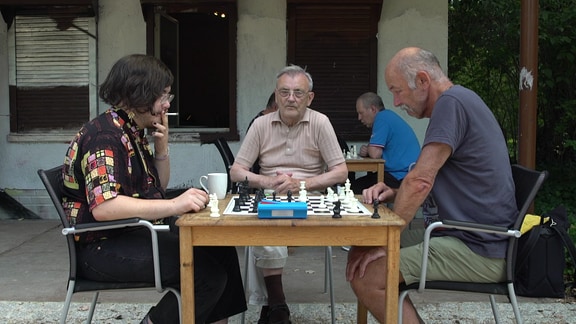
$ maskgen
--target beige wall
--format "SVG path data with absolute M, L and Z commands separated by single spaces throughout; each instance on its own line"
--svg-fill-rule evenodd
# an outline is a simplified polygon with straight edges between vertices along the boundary
M 256 113 L 261 110 L 274 87 L 276 72 L 286 64 L 286 0 L 238 0 L 238 79 L 237 86 L 238 128 L 242 137 L 249 122 Z M 436 53 L 445 67 L 447 51 L 447 4 L 445 0 L 384 0 L 378 34 L 378 91 L 383 98 L 387 107 L 392 108 L 392 101 L 383 79 L 384 66 L 388 59 L 399 49 L 406 46 L 422 46 Z M 8 81 L 7 30 L 4 21 L 0 19 L 0 188 L 42 189 L 35 170 L 62 163 L 67 141 L 56 143 L 43 143 L 43 135 L 35 138 L 39 143 L 21 143 L 7 140 L 9 133 Z M 99 0 L 100 6 L 98 29 L 98 50 L 97 61 L 98 83 L 102 82 L 113 63 L 120 57 L 130 53 L 145 53 L 145 26 L 139 0 Z M 172 158 L 172 177 L 171 186 L 198 186 L 198 177 L 209 172 L 225 170 L 217 150 L 213 145 L 200 145 L 196 143 L 174 143 L 171 150 Z M 402 112 L 403 116 L 415 127 L 420 138 L 423 134 L 426 121 L 416 121 Z M 237 152 L 240 143 L 232 143 L 232 151 Z M 100 105 L 99 112 L 108 107 Z

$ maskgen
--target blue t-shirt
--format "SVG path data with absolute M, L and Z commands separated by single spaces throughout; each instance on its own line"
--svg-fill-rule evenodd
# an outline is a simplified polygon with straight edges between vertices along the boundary
M 443 143 L 452 147 L 452 154 L 438 172 L 431 192 L 436 203 L 439 218 L 443 219 L 474 222 L 507 227 L 514 223 L 518 212 L 515 199 L 515 187 L 512 176 L 508 151 L 503 134 L 497 121 L 491 111 L 477 94 L 470 90 L 461 86 L 453 86 L 439 97 L 434 107 L 426 133 L 423 145 L 430 143 Z M 500 258 L 505 257 L 508 238 L 486 233 L 474 233 L 452 230 L 446 230 L 433 233 L 437 235 L 450 235 L 460 238 L 471 250 L 485 257 Z
M 391 174 L 398 180 L 402 180 L 409 170 L 409 165 L 417 161 L 420 151 L 420 146 L 417 138 L 413 130 L 399 115 L 392 111 L 384 109 L 380 111 L 376 114 L 369 143 L 370 145 L 382 148 L 382 157 L 385 161 L 385 171 Z

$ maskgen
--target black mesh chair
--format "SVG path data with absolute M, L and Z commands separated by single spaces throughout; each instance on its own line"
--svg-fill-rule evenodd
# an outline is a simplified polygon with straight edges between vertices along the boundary
M 535 171 L 519 165 L 511 165 L 516 190 L 515 191 L 516 201 L 519 211 L 518 218 L 511 228 L 500 227 L 491 225 L 444 220 L 430 224 L 425 231 L 424 248 L 420 281 L 409 285 L 400 285 L 398 323 L 402 323 L 402 315 L 403 301 L 410 291 L 422 292 L 426 289 L 459 291 L 489 294 L 491 305 L 496 324 L 500 322 L 494 295 L 507 295 L 512 306 L 517 324 L 522 323 L 514 287 L 514 280 L 517 243 L 521 234 L 520 229 L 526 214 L 542 184 L 548 175 L 548 171 Z M 460 230 L 492 233 L 508 237 L 509 243 L 506 258 L 506 281 L 497 283 L 483 283 L 440 281 L 426 281 L 426 274 L 428 259 L 428 251 L 430 235 L 432 231 L 439 228 L 447 228 Z
M 204 142 L 201 144 L 214 144 L 218 150 L 220 154 L 224 164 L 228 177 L 227 193 L 236 193 L 236 189 L 231 179 L 230 173 L 230 169 L 234 162 L 234 155 L 231 150 L 226 139 L 222 137 L 216 139 Z
M 61 313 L 60 322 L 61 324 L 65 323 L 73 294 L 79 292 L 95 292 L 88 315 L 87 323 L 91 323 L 100 291 L 145 289 L 152 290 L 156 290 L 159 294 L 169 290 L 177 297 L 180 313 L 181 315 L 181 298 L 178 290 L 170 287 L 163 287 L 161 282 L 157 235 L 156 231 L 169 231 L 169 225 L 153 225 L 148 221 L 137 218 L 133 218 L 124 220 L 108 221 L 89 224 L 81 224 L 74 226 L 70 225 L 65 214 L 62 204 L 62 190 L 63 186 L 62 165 L 48 170 L 38 170 L 38 174 L 48 193 L 56 209 L 61 221 L 63 227 L 62 232 L 66 237 L 69 255 L 69 274 L 66 299 Z M 155 282 L 106 282 L 89 280 L 79 275 L 77 268 L 77 256 L 76 245 L 74 239 L 74 234 L 92 231 L 105 230 L 124 227 L 133 227 L 136 226 L 143 226 L 149 229 L 151 235 L 154 264 L 154 272 Z

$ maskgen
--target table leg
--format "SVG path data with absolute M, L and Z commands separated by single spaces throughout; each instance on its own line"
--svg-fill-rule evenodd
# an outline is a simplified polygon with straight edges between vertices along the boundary
M 180 253 L 181 275 L 181 290 L 182 306 L 181 323 L 190 324 L 194 324 L 195 322 L 194 297 L 194 261 L 192 241 L 192 227 L 186 226 L 179 227 L 180 237 Z
M 358 299 L 357 306 L 357 324 L 367 324 L 367 309 Z
M 400 243 L 400 227 L 392 226 L 394 227 L 389 227 L 387 249 L 387 278 L 386 301 L 386 323 L 396 323 L 398 319 L 398 307 L 399 291 L 398 287 L 399 283 Z
M 377 173 L 378 182 L 384 182 L 384 163 L 379 163 L 378 162 Z

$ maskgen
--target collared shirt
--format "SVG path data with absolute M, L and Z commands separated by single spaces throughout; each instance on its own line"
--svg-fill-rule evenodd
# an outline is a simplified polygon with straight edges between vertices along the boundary
M 308 107 L 301 121 L 290 127 L 281 121 L 279 111 L 270 113 L 256 119 L 249 130 L 235 159 L 236 162 L 246 167 L 251 167 L 256 159 L 260 158 L 260 175 L 273 176 L 279 171 L 292 173 L 294 178 L 309 178 L 321 174 L 327 169 L 345 162 L 333 128 L 327 116 Z

